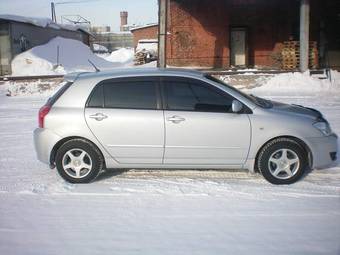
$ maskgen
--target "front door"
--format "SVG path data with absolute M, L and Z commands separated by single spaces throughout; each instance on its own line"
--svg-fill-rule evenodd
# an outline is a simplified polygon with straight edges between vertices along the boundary
M 247 32 L 246 28 L 239 27 L 237 28 L 231 28 L 230 33 L 230 54 L 231 66 L 239 67 L 243 67 L 247 66 Z
M 102 83 L 96 86 L 88 103 L 85 112 L 86 121 L 91 130 L 98 140 L 118 163 L 125 164 L 162 164 L 164 149 L 164 115 L 159 103 L 158 83 L 156 79 L 130 78 L 128 79 L 113 79 Z
M 239 166 L 245 163 L 250 144 L 250 135 L 251 131 L 249 117 L 245 114 L 236 114 L 231 112 L 232 97 L 219 89 L 211 85 L 201 81 L 191 79 L 177 78 L 168 78 L 164 81 L 165 99 L 165 126 L 166 132 L 164 164 L 213 165 L 232 165 Z

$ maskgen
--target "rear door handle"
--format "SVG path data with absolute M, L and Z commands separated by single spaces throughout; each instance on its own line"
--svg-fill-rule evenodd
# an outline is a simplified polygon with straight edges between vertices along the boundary
M 98 113 L 91 115 L 88 117 L 94 119 L 98 121 L 102 121 L 104 119 L 108 118 L 108 116 L 102 113 Z
M 170 121 L 176 124 L 181 123 L 179 122 L 185 121 L 185 118 L 178 116 L 174 115 L 176 116 L 169 117 L 168 116 L 167 121 Z

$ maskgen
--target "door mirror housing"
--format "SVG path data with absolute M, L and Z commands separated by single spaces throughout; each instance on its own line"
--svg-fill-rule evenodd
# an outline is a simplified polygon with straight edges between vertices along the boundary
M 237 100 L 233 100 L 232 103 L 232 111 L 233 113 L 237 113 L 241 112 L 243 108 L 243 104 Z

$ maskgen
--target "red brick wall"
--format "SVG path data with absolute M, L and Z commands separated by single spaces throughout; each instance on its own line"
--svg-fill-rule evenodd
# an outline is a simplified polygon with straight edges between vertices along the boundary
M 243 26 L 247 28 L 248 32 L 248 66 L 271 67 L 274 63 L 273 54 L 274 50 L 279 48 L 279 43 L 287 39 L 296 32 L 293 28 L 298 29 L 299 9 L 298 1 L 292 0 L 285 1 L 275 0 L 268 1 L 264 0 L 245 0 L 241 1 L 231 0 L 196 0 L 194 5 L 191 1 L 181 0 L 170 0 L 170 4 L 168 30 L 170 34 L 168 37 L 168 45 L 167 49 L 168 65 L 179 66 L 190 66 L 213 67 L 218 68 L 225 67 L 229 67 L 230 61 L 229 34 L 231 26 Z
M 133 36 L 133 40 L 134 46 L 136 49 L 139 40 L 144 39 L 158 39 L 158 25 L 154 25 L 156 26 L 152 26 L 138 29 L 132 31 Z

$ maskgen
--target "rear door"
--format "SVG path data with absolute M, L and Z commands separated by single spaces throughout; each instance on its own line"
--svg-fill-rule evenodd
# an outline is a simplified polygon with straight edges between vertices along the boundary
M 97 85 L 88 101 L 85 113 L 87 123 L 93 133 L 114 159 L 120 163 L 125 164 L 143 163 L 150 164 L 161 164 L 164 150 L 164 119 L 163 112 L 160 106 L 159 89 L 158 78 L 126 78 L 124 79 L 114 79 L 103 82 Z
M 165 94 L 165 120 L 166 134 L 164 164 L 210 165 L 233 165 L 238 166 L 243 164 L 246 160 L 250 144 L 250 140 L 251 130 L 249 118 L 245 113 L 236 114 L 231 112 L 231 105 L 234 98 L 221 90 L 209 84 L 202 81 L 186 78 L 163 78 L 163 83 Z

